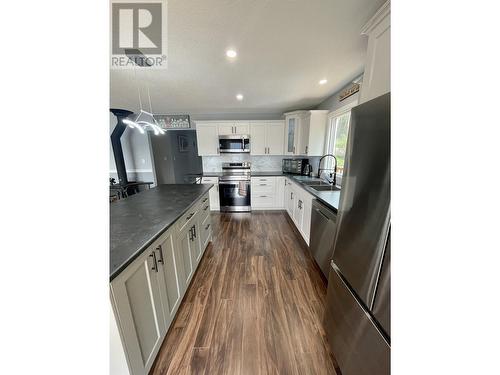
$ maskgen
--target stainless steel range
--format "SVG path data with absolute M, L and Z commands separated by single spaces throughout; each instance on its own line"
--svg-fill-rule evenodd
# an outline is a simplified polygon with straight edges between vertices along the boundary
M 250 176 L 251 162 L 234 162 L 232 163 L 223 163 L 222 168 L 223 174 L 219 179 L 219 187 L 220 209 L 221 212 L 251 212 L 251 202 L 250 198 L 251 180 Z

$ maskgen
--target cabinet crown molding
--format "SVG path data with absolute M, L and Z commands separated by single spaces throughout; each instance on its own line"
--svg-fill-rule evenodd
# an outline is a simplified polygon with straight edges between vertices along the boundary
M 361 31 L 361 35 L 369 35 L 374 28 L 387 16 L 390 15 L 390 0 L 389 0 L 381 6 L 381 7 L 365 25 L 362 29 Z
M 306 115 L 316 113 L 327 113 L 330 111 L 328 110 L 297 110 L 295 111 L 287 112 L 283 114 L 284 116 L 291 115 Z

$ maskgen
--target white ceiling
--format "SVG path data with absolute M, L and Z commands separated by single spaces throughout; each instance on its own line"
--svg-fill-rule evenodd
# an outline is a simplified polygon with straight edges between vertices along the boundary
M 337 91 L 363 71 L 367 41 L 360 33 L 361 28 L 386 0 L 168 0 L 168 70 L 114 70 L 110 71 L 111 107 L 125 108 L 135 111 L 139 109 L 137 87 L 139 82 L 143 101 L 147 98 L 146 87 L 150 88 L 153 111 L 157 113 L 178 113 L 201 114 L 226 113 L 276 113 L 294 109 L 311 108 L 333 93 Z M 230 46 L 239 52 L 235 62 L 229 62 L 224 53 Z M 244 100 L 240 102 L 234 97 L 238 93 L 244 94 Z M 322 86 L 317 83 L 322 78 L 328 79 L 328 83 Z

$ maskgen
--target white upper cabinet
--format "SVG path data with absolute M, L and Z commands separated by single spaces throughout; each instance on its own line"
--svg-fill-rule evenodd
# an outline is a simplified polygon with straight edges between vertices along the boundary
M 284 133 L 284 121 L 273 121 L 271 122 L 254 122 L 250 123 L 250 133 L 251 155 L 283 155 Z
M 235 134 L 243 134 L 248 135 L 249 133 L 249 123 L 247 122 L 237 122 L 234 124 L 235 130 Z
M 390 91 L 390 1 L 387 1 L 377 12 L 364 27 L 362 31 L 362 35 L 368 35 L 368 43 L 365 67 L 362 86 L 360 92 L 360 103 L 362 103 L 384 94 Z
M 241 121 L 233 122 L 235 121 L 230 121 L 228 122 L 220 122 L 218 126 L 218 134 L 221 135 L 226 135 L 245 134 L 249 134 L 249 122 L 245 121 Z
M 285 155 L 320 156 L 324 154 L 324 149 L 328 110 L 310 110 L 308 111 L 297 111 L 285 114 L 286 127 L 285 132 Z
M 267 130 L 267 125 L 264 123 L 250 123 L 250 137 L 251 155 L 265 155 L 267 152 L 266 134 Z
M 218 134 L 221 135 L 228 135 L 235 134 L 235 127 L 233 123 L 228 124 L 224 123 L 225 124 L 219 124 L 218 127 Z
M 198 156 L 208 156 L 219 155 L 219 141 L 218 137 L 219 133 L 218 125 L 213 123 L 200 123 L 202 122 L 196 124 L 196 130 L 198 150 Z
M 284 140 L 283 136 L 285 127 L 285 123 L 282 121 L 275 122 L 269 123 L 267 125 L 266 139 L 267 147 L 267 155 L 283 155 L 284 147 Z

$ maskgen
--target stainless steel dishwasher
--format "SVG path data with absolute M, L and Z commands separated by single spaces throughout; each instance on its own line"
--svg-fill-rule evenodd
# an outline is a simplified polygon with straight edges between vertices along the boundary
M 333 250 L 333 243 L 337 225 L 337 215 L 331 210 L 317 200 L 313 200 L 312 205 L 311 230 L 310 245 L 310 249 L 313 256 L 326 278 L 328 279 Z

